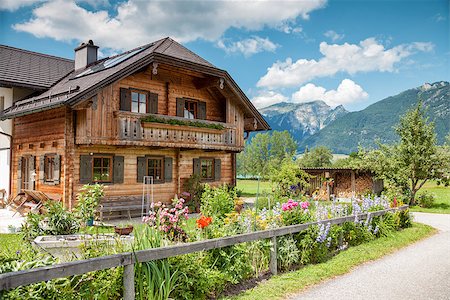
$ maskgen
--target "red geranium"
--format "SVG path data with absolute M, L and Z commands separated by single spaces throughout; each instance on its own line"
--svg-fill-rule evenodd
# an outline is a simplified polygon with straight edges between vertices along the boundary
M 201 216 L 200 218 L 196 220 L 197 226 L 197 227 L 202 229 L 206 227 L 212 222 L 212 218 L 211 217 Z

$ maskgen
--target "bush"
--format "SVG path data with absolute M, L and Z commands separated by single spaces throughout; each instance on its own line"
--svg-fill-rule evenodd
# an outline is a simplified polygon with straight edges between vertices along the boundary
M 429 208 L 433 206 L 435 201 L 435 195 L 430 193 L 426 191 L 416 197 L 417 202 L 420 207 L 425 208 Z
M 205 186 L 206 185 L 202 184 L 200 175 L 196 174 L 192 174 L 186 181 L 182 187 L 186 190 L 180 195 L 187 201 L 186 205 L 187 204 L 190 210 L 191 211 L 198 212 L 200 209 L 201 198 L 204 191 Z
M 234 201 L 236 198 L 236 193 L 234 189 L 230 189 L 225 185 L 215 188 L 213 188 L 206 184 L 205 189 L 202 195 L 201 202 L 201 213 L 205 216 L 210 216 L 214 217 L 214 220 L 223 220 L 227 214 L 231 213 L 234 209 Z
M 85 222 L 89 220 L 94 218 L 95 212 L 100 203 L 101 199 L 104 195 L 103 185 L 98 184 L 90 185 L 88 184 L 83 186 L 77 196 L 77 203 L 74 210 L 78 218 Z
M 302 170 L 298 164 L 290 160 L 284 160 L 281 165 L 282 166 L 277 166 L 277 169 L 272 170 L 271 181 L 276 187 L 275 193 L 277 196 L 294 197 L 298 196 L 303 190 L 309 186 L 308 179 L 310 177 L 306 172 Z

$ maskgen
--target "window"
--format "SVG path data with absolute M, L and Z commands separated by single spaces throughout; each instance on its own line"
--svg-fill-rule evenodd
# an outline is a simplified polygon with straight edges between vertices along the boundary
M 55 156 L 53 155 L 46 155 L 44 158 L 44 181 L 47 182 L 53 182 L 55 177 L 55 168 L 56 170 L 55 163 Z
M 185 118 L 192 119 L 196 119 L 197 117 L 197 102 L 186 100 L 185 99 L 184 116 Z
M 92 177 L 92 181 L 95 182 L 112 182 L 112 157 L 110 156 L 94 156 L 93 158 Z
M 147 113 L 147 94 L 145 93 L 134 91 L 132 91 L 131 94 L 131 110 L 132 112 L 141 113 Z
M 214 178 L 214 159 L 201 159 L 200 162 L 200 175 L 202 179 L 211 180 L 215 179 Z
M 4 96 L 0 96 L 0 111 L 1 113 L 4 109 L 4 104 L 5 106 L 4 101 L 5 103 L 4 99 Z
M 156 182 L 159 182 L 164 180 L 164 172 L 163 168 L 164 164 L 163 162 L 163 158 L 148 158 L 147 161 L 147 176 L 153 176 L 153 180 Z

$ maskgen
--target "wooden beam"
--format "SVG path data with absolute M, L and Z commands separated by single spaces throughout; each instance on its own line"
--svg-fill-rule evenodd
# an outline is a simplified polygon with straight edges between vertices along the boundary
M 205 78 L 194 78 L 193 81 L 194 86 L 198 89 L 202 89 L 214 86 L 219 86 L 220 82 L 219 83 L 219 78 L 215 77 L 209 77 Z

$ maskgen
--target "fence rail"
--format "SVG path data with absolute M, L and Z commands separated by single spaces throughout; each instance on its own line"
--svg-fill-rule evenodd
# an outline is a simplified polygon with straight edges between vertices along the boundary
M 319 221 L 267 230 L 214 239 L 171 246 L 118 254 L 58 264 L 50 266 L 8 273 L 0 274 L 0 291 L 7 290 L 21 286 L 64 277 L 83 274 L 88 272 L 102 270 L 117 267 L 125 267 L 124 276 L 124 299 L 134 299 L 134 264 L 167 258 L 185 254 L 226 247 L 246 242 L 256 241 L 262 239 L 271 239 L 275 246 L 271 249 L 270 256 L 270 271 L 275 274 L 277 273 L 276 248 L 276 237 L 300 232 L 306 230 L 311 226 L 321 224 L 327 224 L 336 225 L 355 220 L 355 215 L 343 217 L 323 220 Z M 380 216 L 392 211 L 405 210 L 409 207 L 405 206 L 367 213 L 358 214 L 358 220 L 366 219 L 370 214 L 371 217 Z

